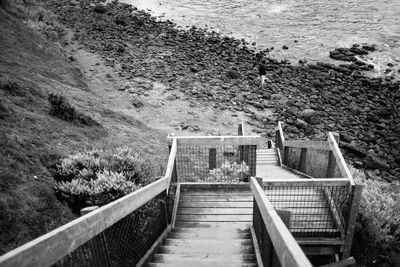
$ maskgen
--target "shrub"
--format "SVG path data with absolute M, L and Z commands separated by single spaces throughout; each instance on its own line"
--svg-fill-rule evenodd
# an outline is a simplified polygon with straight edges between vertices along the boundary
M 20 86 L 20 84 L 14 81 L 8 80 L 3 80 L 5 81 L 0 81 L 0 89 L 8 93 L 13 96 L 21 96 L 25 95 L 25 89 Z
M 127 147 L 120 147 L 110 150 L 93 149 L 77 153 L 64 158 L 57 166 L 54 177 L 57 182 L 55 190 L 57 195 L 61 200 L 66 201 L 75 212 L 88 205 L 103 205 L 136 190 L 145 184 L 151 181 L 148 177 L 155 177 L 159 168 L 152 165 L 149 159 L 142 158 L 139 153 L 134 153 Z
M 95 126 L 100 126 L 100 124 L 87 115 L 79 113 L 74 107 L 70 105 L 66 98 L 60 95 L 54 94 L 49 94 L 48 99 L 51 106 L 50 115 L 58 117 L 66 121 L 72 122 L 76 123 L 80 125 Z
M 56 185 L 56 190 L 61 192 L 67 195 L 74 196 L 78 199 L 82 199 L 83 203 L 79 204 L 86 205 L 97 205 L 101 206 L 117 199 L 136 190 L 142 186 L 127 180 L 125 176 L 121 173 L 106 171 L 97 173 L 95 179 L 86 180 L 82 178 L 73 179 L 71 182 L 61 182 Z
M 375 264 L 382 266 L 389 266 L 400 254 L 400 186 L 399 180 L 391 183 L 369 179 L 366 179 L 364 174 L 356 170 L 352 170 L 356 182 L 364 185 L 355 235 L 352 252 L 359 262 L 366 264 L 368 266 Z
M 249 168 L 245 162 L 240 163 L 225 161 L 221 166 L 220 168 L 216 168 L 212 170 L 210 170 L 208 178 L 209 181 L 216 182 L 228 182 L 247 181 L 249 177 Z

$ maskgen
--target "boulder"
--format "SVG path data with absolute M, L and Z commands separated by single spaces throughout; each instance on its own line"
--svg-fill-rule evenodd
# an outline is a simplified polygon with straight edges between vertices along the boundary
M 382 159 L 377 155 L 373 152 L 368 152 L 367 156 L 364 159 L 364 161 L 367 167 L 374 169 L 386 170 L 390 169 L 390 165 L 384 160 Z
M 236 79 L 239 78 L 239 73 L 237 71 L 233 70 L 229 70 L 227 73 L 227 77 L 232 79 Z

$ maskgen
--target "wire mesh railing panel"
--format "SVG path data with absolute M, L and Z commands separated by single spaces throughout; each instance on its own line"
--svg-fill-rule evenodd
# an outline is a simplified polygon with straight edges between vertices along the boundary
M 285 147 L 281 154 L 284 155 L 283 161 L 286 166 L 295 170 L 299 170 L 300 168 L 300 162 L 301 152 L 301 148 L 297 148 Z
M 90 240 L 54 265 L 58 267 L 71 266 L 135 266 L 164 231 L 168 224 L 167 219 L 166 192 L 164 191 L 138 209 L 128 215 L 114 224 L 110 227 Z
M 215 146 L 199 145 L 178 145 L 176 159 L 176 169 L 178 178 L 180 182 L 194 182 L 217 183 L 232 183 L 247 182 L 251 175 L 255 175 L 256 159 L 256 146 L 219 145 Z
M 283 209 L 291 212 L 290 230 L 294 237 L 342 237 L 346 229 L 349 218 L 349 214 L 352 196 L 348 186 L 291 186 L 266 186 L 264 189 L 266 195 L 269 200 L 276 209 Z
M 95 265 L 96 258 L 90 247 L 89 242 L 87 242 L 81 246 L 68 255 L 63 258 L 56 263 L 51 266 L 53 267 L 90 267 Z
M 305 165 L 305 169 L 301 172 L 303 172 L 313 177 L 326 177 L 327 173 L 329 158 L 329 152 L 331 152 L 327 150 L 307 149 L 306 156 Z

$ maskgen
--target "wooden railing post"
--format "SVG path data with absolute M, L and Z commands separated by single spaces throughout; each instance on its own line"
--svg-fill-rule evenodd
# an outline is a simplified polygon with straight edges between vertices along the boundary
M 342 259 L 347 259 L 350 255 L 351 247 L 353 239 L 357 216 L 360 204 L 361 199 L 361 195 L 363 186 L 361 185 L 355 185 L 353 186 L 352 187 L 352 191 L 353 195 L 352 200 L 349 219 L 347 224 L 346 235 Z
M 301 152 L 300 161 L 299 171 L 305 173 L 306 171 L 306 164 L 307 152 L 307 148 L 301 148 Z
M 289 151 L 289 147 L 285 146 L 283 148 L 283 158 L 282 160 L 284 165 L 287 166 L 288 166 Z
M 331 151 L 330 150 L 329 155 L 328 164 L 326 178 L 335 178 L 334 175 L 335 177 L 336 159 L 334 153 Z M 339 134 L 334 132 L 332 133 L 337 144 L 339 144 Z M 339 176 L 338 178 L 340 178 Z
M 216 167 L 217 153 L 217 149 L 215 148 L 210 148 L 209 151 L 209 170 L 212 170 L 216 168 L 217 166 Z
M 244 161 L 245 157 L 245 146 L 239 145 L 238 148 L 239 157 L 238 158 L 238 162 L 239 164 Z M 238 136 L 244 136 L 244 126 L 243 122 L 242 122 L 238 124 Z
M 178 182 L 178 178 L 176 166 L 176 156 L 175 158 L 172 171 L 171 178 L 171 182 L 175 183 Z M 175 142 L 173 138 L 172 141 L 168 146 L 169 148 L 169 155 L 171 154 L 172 146 L 172 142 Z
M 99 234 L 88 241 L 88 245 L 90 249 L 94 266 L 106 267 L 111 266 L 108 246 L 107 245 L 106 238 L 104 234 L 104 232 L 99 233 Z M 80 211 L 80 215 L 83 216 L 99 208 L 99 206 L 94 206 L 90 207 L 86 207 Z

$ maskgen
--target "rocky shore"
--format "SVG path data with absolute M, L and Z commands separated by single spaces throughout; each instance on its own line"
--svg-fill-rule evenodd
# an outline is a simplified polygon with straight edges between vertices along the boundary
M 268 63 L 271 70 L 269 76 L 271 82 L 265 88 L 259 89 L 257 77 L 257 58 L 264 55 L 266 51 L 257 51 L 245 41 L 222 36 L 210 30 L 193 27 L 183 30 L 177 29 L 171 21 L 160 21 L 146 13 L 128 5 L 114 2 L 105 5 L 99 1 L 47 0 L 46 3 L 75 34 L 73 40 L 83 45 L 89 50 L 101 54 L 108 64 L 116 69 L 120 76 L 131 81 L 128 87 L 118 89 L 131 91 L 133 96 L 146 88 L 147 84 L 139 83 L 137 77 L 149 78 L 164 84 L 168 90 L 182 91 L 190 102 L 198 103 L 212 103 L 217 109 L 246 112 L 250 121 L 260 134 L 270 137 L 278 120 L 285 122 L 286 130 L 290 138 L 324 139 L 326 131 L 338 131 L 341 137 L 340 146 L 345 149 L 347 158 L 353 165 L 367 170 L 367 174 L 372 178 L 381 178 L 390 181 L 400 178 L 400 108 L 398 104 L 400 100 L 400 82 L 381 78 L 367 78 L 360 72 L 369 65 L 361 65 L 348 53 L 349 59 L 354 64 L 336 65 L 325 63 L 293 65 L 285 61 L 280 61 L 270 58 Z M 349 51 L 339 51 L 330 54 L 337 57 Z M 266 110 L 274 112 L 274 117 L 264 115 Z

